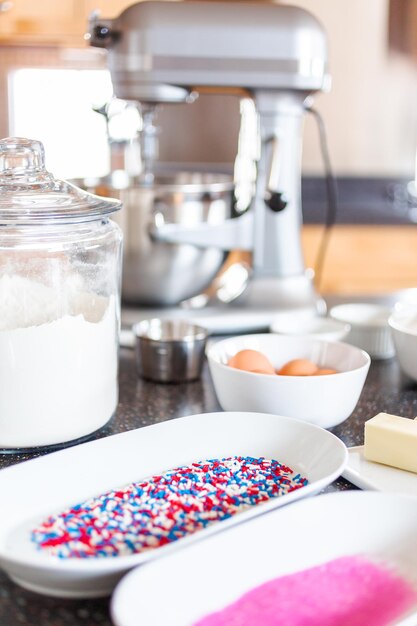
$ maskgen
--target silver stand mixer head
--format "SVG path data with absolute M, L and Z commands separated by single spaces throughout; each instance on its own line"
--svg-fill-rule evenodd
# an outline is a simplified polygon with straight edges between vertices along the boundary
M 325 309 L 324 302 L 314 290 L 312 272 L 305 269 L 301 241 L 302 214 L 301 205 L 301 155 L 304 103 L 314 92 L 326 89 L 328 84 L 326 37 L 315 17 L 300 8 L 283 5 L 217 2 L 145 2 L 130 7 L 114 20 L 102 20 L 95 16 L 90 26 L 91 45 L 108 48 L 108 61 L 117 97 L 139 101 L 147 118 L 141 147 L 148 161 L 146 176 L 151 180 L 155 151 L 154 105 L 158 102 L 187 102 L 198 90 L 213 89 L 220 93 L 232 89 L 244 90 L 254 101 L 258 115 L 261 150 L 257 169 L 256 192 L 248 212 L 224 223 L 192 227 L 170 224 L 155 235 L 162 241 L 200 246 L 214 246 L 222 250 L 249 250 L 252 254 L 252 273 L 247 289 L 227 307 L 274 312 L 298 309 L 321 314 Z

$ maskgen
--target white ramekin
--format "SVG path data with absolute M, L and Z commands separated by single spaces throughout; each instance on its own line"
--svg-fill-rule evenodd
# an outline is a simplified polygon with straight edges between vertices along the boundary
M 337 320 L 350 324 L 351 328 L 346 340 L 349 343 L 363 349 L 372 357 L 378 359 L 384 359 L 393 357 L 395 353 L 391 330 L 388 323 L 388 320 L 391 314 L 391 308 L 380 304 L 362 303 L 346 303 L 348 304 L 337 305 L 330 309 L 330 317 Z

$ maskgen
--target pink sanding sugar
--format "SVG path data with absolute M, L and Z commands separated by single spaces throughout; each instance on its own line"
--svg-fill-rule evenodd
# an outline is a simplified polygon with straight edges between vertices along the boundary
M 387 626 L 417 604 L 417 594 L 410 584 L 388 567 L 379 565 L 359 556 L 346 556 L 300 572 L 271 580 L 248 592 L 221 611 L 210 614 L 199 621 L 193 626 Z

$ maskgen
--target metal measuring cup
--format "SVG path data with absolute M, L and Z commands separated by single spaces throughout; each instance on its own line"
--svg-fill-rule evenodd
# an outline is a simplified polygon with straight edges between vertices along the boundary
M 208 332 L 206 329 L 187 320 L 176 319 L 174 320 L 154 318 L 139 322 L 133 326 L 133 332 L 135 336 L 135 347 L 136 363 L 138 374 L 143 378 L 157 382 L 168 383 L 178 383 L 196 380 L 200 377 L 202 369 Z

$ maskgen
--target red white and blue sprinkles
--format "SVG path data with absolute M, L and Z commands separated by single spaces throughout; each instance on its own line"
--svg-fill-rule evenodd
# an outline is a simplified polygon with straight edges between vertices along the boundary
M 201 461 L 167 471 L 162 474 L 89 499 L 47 519 L 32 531 L 31 538 L 40 549 L 60 558 L 112 557 L 129 555 L 159 547 L 202 529 L 215 522 L 226 519 L 259 503 L 287 494 L 308 484 L 308 480 L 277 461 L 247 456 L 235 456 L 226 458 Z

